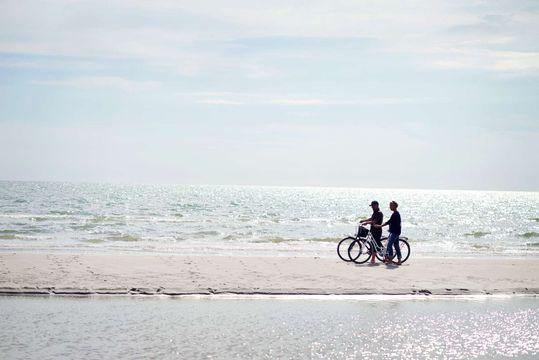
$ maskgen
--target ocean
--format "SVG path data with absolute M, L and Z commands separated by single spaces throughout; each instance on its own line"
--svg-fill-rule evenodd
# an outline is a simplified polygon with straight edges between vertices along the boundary
M 281 256 L 307 256 L 334 257 L 337 243 L 342 238 L 356 231 L 358 220 L 370 216 L 370 201 L 379 200 L 385 219 L 390 217 L 389 201 L 397 200 L 403 223 L 403 236 L 409 237 L 413 256 L 539 256 L 539 192 L 405 190 L 344 188 L 240 186 L 187 185 L 154 185 L 0 181 L 0 251 L 132 252 L 201 255 Z

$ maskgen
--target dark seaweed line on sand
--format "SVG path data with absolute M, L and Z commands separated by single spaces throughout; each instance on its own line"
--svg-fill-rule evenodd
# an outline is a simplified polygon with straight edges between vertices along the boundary
M 472 290 L 464 288 L 424 289 L 402 289 L 391 291 L 377 291 L 373 289 L 365 289 L 357 291 L 345 291 L 335 292 L 315 290 L 310 291 L 305 289 L 284 291 L 278 290 L 249 290 L 227 289 L 211 289 L 213 288 L 188 290 L 156 288 L 87 289 L 63 288 L 38 288 L 25 287 L 21 288 L 0 288 L 0 296 L 18 295 L 31 296 L 42 296 L 46 295 L 53 296 L 105 296 L 109 295 L 132 296 L 140 295 L 147 296 L 163 295 L 168 296 L 225 295 L 252 296 L 319 296 L 342 295 L 346 296 L 377 295 L 448 295 L 452 296 L 459 295 L 492 295 L 496 294 L 519 295 L 539 295 L 539 288 L 522 288 L 506 289 Z

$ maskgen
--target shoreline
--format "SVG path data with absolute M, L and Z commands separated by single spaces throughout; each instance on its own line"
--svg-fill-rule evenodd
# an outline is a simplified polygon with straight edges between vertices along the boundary
M 314 253 L 309 254 L 299 253 L 293 253 L 261 254 L 248 254 L 236 252 L 224 253 L 191 253 L 183 254 L 176 252 L 155 251 L 155 250 L 148 251 L 136 249 L 131 250 L 74 248 L 51 249 L 50 247 L 38 248 L 0 248 L 0 256 L 3 254 L 39 254 L 62 255 L 88 255 L 121 256 L 167 256 L 190 257 L 215 257 L 260 258 L 319 258 L 329 260 L 338 259 L 336 251 L 336 246 L 339 242 L 335 241 L 335 250 L 332 250 L 330 255 Z M 433 259 L 494 260 L 539 260 L 539 253 L 456 253 L 443 253 L 439 255 L 432 255 L 431 252 L 417 252 L 414 248 L 413 259 Z
M 115 291 L 90 291 L 82 289 L 30 289 L 26 290 L 16 289 L 0 289 L 0 297 L 81 297 L 85 298 L 90 297 L 132 297 L 155 298 L 159 297 L 172 298 L 226 299 L 272 299 L 295 300 L 303 299 L 308 300 L 376 300 L 390 299 L 409 300 L 422 298 L 441 299 L 456 299 L 460 300 L 475 299 L 525 297 L 535 298 L 539 295 L 536 288 L 528 292 L 496 293 L 485 292 L 481 293 L 441 293 L 421 292 L 423 291 L 408 293 L 401 292 L 389 293 L 361 293 L 339 294 L 320 294 L 316 293 L 310 294 L 294 293 L 272 293 L 244 292 L 238 293 L 228 292 L 196 293 L 170 292 L 165 290 L 161 292 L 143 291 L 138 291 L 134 292 L 130 291 L 123 292 Z
M 117 293 L 89 292 L 85 291 L 77 292 L 59 290 L 58 292 L 54 291 L 49 292 L 41 291 L 15 291 L 8 289 L 0 289 L 0 298 L 7 297 L 18 297 L 31 298 L 35 297 L 48 298 L 92 298 L 96 299 L 119 298 L 148 299 L 186 299 L 209 300 L 292 300 L 349 301 L 376 301 L 393 300 L 398 301 L 421 300 L 446 300 L 473 301 L 515 299 L 539 299 L 539 293 L 506 293 L 484 294 L 430 294 L 424 293 L 402 294 L 350 294 L 346 295 L 334 294 L 295 294 L 291 293 L 281 294 L 243 293 L 195 293 L 189 294 L 141 293 Z
M 250 297 L 301 296 L 419 296 L 535 295 L 539 294 L 539 259 L 521 258 L 412 258 L 400 267 L 381 265 L 374 266 L 345 263 L 339 259 L 295 257 L 255 257 L 221 256 L 204 257 L 176 255 L 109 254 L 15 253 L 0 252 L 0 295 L 99 296 L 103 295 L 126 296 L 246 296 Z

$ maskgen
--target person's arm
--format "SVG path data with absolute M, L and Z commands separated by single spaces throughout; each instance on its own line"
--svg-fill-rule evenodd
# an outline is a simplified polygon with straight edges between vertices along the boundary
M 372 224 L 373 218 L 372 220 L 372 216 L 369 218 L 364 220 L 360 220 L 360 223 L 364 225 L 368 224 Z
M 381 228 L 386 226 L 389 225 L 394 217 L 394 214 L 392 214 L 389 220 L 384 223 L 380 225 L 378 225 L 374 224 L 373 226 L 377 228 Z

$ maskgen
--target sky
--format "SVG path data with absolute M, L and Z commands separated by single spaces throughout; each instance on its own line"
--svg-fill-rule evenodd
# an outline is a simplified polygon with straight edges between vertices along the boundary
M 539 1 L 203 1 L 99 1 L 0 1 L 0 180 L 30 180 L 202 184 L 226 184 L 539 191 Z

